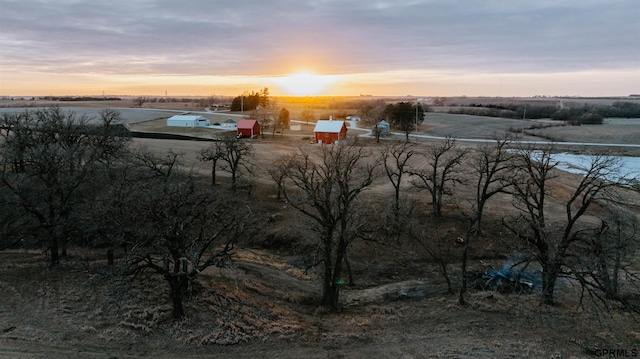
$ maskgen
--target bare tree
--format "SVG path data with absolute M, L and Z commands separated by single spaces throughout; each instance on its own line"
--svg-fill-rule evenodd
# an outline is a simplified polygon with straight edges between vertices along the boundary
M 460 165 L 462 160 L 468 152 L 468 150 L 458 148 L 455 138 L 448 137 L 443 141 L 429 146 L 423 155 L 427 161 L 426 169 L 413 169 L 408 173 L 416 178 L 412 183 L 419 189 L 425 189 L 431 194 L 433 216 L 440 217 L 442 208 L 444 195 L 452 195 L 450 187 L 451 186 L 462 181 L 454 175 L 456 167 Z
M 34 142 L 36 128 L 32 125 L 36 122 L 34 113 L 28 112 L 21 114 L 4 114 L 0 130 L 0 137 L 2 141 L 3 159 L 4 171 L 11 171 L 15 173 L 20 173 L 25 172 L 28 159 L 28 151 L 31 151 L 36 144 Z M 11 168 L 6 167 L 11 165 Z
M 364 208 L 360 200 L 363 191 L 372 184 L 377 175 L 378 162 L 371 158 L 372 154 L 361 147 L 344 144 L 332 146 L 323 146 L 321 157 L 318 161 L 314 161 L 310 153 L 301 150 L 299 155 L 288 158 L 288 164 L 282 167 L 284 175 L 274 177 L 281 181 L 278 185 L 289 204 L 294 208 L 310 218 L 316 225 L 319 236 L 319 260 L 312 265 L 323 265 L 323 291 L 321 303 L 331 307 L 335 310 L 339 310 L 339 289 L 342 282 L 343 264 L 347 256 L 349 246 L 358 236 L 364 222 L 361 212 Z
M 29 216 L 20 206 L 19 199 L 0 181 L 0 251 L 6 249 L 14 247 L 22 247 L 26 238 L 30 236 L 30 226 L 31 222 Z
M 609 218 L 601 220 L 601 226 L 582 233 L 580 242 L 571 257 L 567 259 L 567 264 L 582 286 L 584 292 L 588 293 L 593 298 L 604 302 L 604 299 L 612 299 L 630 305 L 622 293 L 621 287 L 635 287 L 635 295 L 640 294 L 640 277 L 637 273 L 637 268 L 633 268 L 633 258 L 637 254 L 639 243 L 637 236 L 637 224 L 627 216 L 622 216 L 618 213 L 613 213 Z M 639 312 L 640 308 L 636 306 L 635 310 Z M 626 290 L 630 295 L 632 291 Z
M 231 188 L 234 192 L 237 188 L 237 180 L 241 173 L 242 169 L 250 171 L 247 161 L 253 150 L 251 143 L 238 138 L 232 135 L 226 135 L 221 139 L 213 143 L 208 147 L 199 152 L 199 159 L 202 161 L 207 161 L 212 163 L 212 180 L 211 185 L 215 187 L 217 164 L 222 161 L 224 164 L 220 169 L 231 174 Z
M 409 161 L 415 153 L 414 145 L 408 142 L 404 142 L 402 143 L 392 143 L 381 148 L 380 153 L 382 158 L 381 161 L 386 175 L 394 188 L 394 205 L 393 209 L 394 229 L 399 236 L 400 228 L 400 193 L 403 176 L 408 170 Z
M 1 145 L 2 153 L 2 180 L 5 186 L 18 200 L 20 207 L 34 219 L 47 245 L 48 261 L 50 266 L 58 265 L 60 256 L 66 256 L 66 246 L 71 238 L 72 216 L 74 211 L 85 201 L 89 199 L 95 183 L 94 178 L 100 174 L 100 170 L 115 160 L 123 153 L 129 137 L 117 136 L 123 133 L 117 126 L 118 116 L 116 112 L 108 110 L 103 111 L 96 124 L 92 124 L 92 119 L 85 116 L 78 117 L 72 112 L 63 112 L 58 106 L 47 109 L 5 117 L 5 124 L 10 124 L 4 131 Z
M 225 150 L 223 144 L 225 143 L 222 141 L 215 141 L 209 146 L 201 150 L 198 157 L 200 161 L 207 162 L 211 162 L 211 185 L 212 187 L 216 185 L 216 174 L 218 162 L 223 156 Z
M 509 144 L 507 137 L 497 138 L 495 144 L 491 146 L 484 146 L 480 147 L 474 151 L 470 160 L 470 165 L 472 169 L 471 175 L 475 185 L 475 194 L 470 213 L 462 213 L 466 220 L 467 229 L 463 243 L 464 248 L 462 256 L 461 269 L 462 283 L 459 294 L 459 304 L 465 304 L 464 295 L 467 289 L 467 262 L 471 239 L 482 234 L 481 226 L 484 209 L 486 202 L 494 196 L 500 193 L 507 193 L 513 181 L 513 168 L 510 162 L 510 154 L 506 151 Z
M 279 159 L 274 163 L 268 165 L 267 172 L 276 185 L 277 192 L 276 199 L 281 201 L 284 188 L 283 187 L 285 183 L 285 179 L 290 170 L 293 163 L 290 157 L 284 157 Z
M 272 109 L 259 107 L 253 111 L 252 115 L 252 119 L 257 120 L 260 126 L 260 132 L 261 138 L 264 138 L 264 134 L 266 133 L 268 128 L 271 126 L 275 129 L 276 124 L 275 123 L 274 116 L 271 110 Z
M 386 106 L 385 102 L 382 100 L 375 100 L 373 101 L 362 101 L 359 108 L 358 112 L 363 121 L 370 123 L 377 123 L 385 118 L 384 114 Z
M 228 195 L 221 191 L 214 191 L 206 187 L 200 187 L 192 176 L 180 167 L 179 156 L 171 154 L 163 158 L 157 158 L 147 153 L 140 161 L 141 175 L 144 180 L 135 182 L 135 210 L 130 210 L 123 214 L 133 217 L 125 223 L 135 223 L 135 227 L 128 229 L 134 232 L 134 244 L 127 253 L 128 274 L 133 275 L 149 270 L 161 276 L 167 281 L 172 305 L 172 313 L 174 318 L 184 317 L 183 299 L 191 293 L 192 286 L 201 272 L 211 266 L 223 267 L 229 265 L 234 251 L 236 239 L 246 218 L 244 211 L 245 206 L 235 203 L 237 196 Z
M 283 107 L 280 111 L 277 120 L 276 124 L 274 126 L 273 132 L 272 136 L 275 136 L 276 128 L 278 126 L 279 126 L 281 130 L 281 134 L 283 133 L 285 128 L 289 126 L 290 118 L 290 111 Z
M 427 229 L 422 221 L 418 223 L 413 223 L 409 231 L 410 238 L 419 243 L 425 251 L 430 259 L 435 262 L 447 285 L 447 292 L 454 293 L 449 271 L 449 266 L 458 256 L 456 244 L 455 242 L 443 237 L 439 232 L 439 225 L 437 221 Z
M 146 220 L 145 216 L 137 209 L 140 205 L 140 188 L 150 180 L 167 172 L 146 149 L 134 149 L 122 162 L 113 166 L 99 178 L 99 190 L 95 191 L 92 201 L 83 203 L 80 209 L 76 213 L 73 220 L 82 225 L 77 235 L 84 245 L 96 248 L 106 248 L 107 262 L 109 266 L 115 266 L 116 250 L 120 247 L 125 253 L 137 243 L 138 231 Z M 150 164 L 156 164 L 158 167 L 153 173 Z M 180 155 L 173 154 L 176 158 Z
M 134 104 L 139 107 L 142 107 L 145 103 L 149 102 L 149 99 L 146 97 L 141 96 L 134 99 Z
M 579 222 L 588 209 L 597 203 L 606 206 L 610 193 L 618 184 L 609 180 L 612 174 L 620 169 L 620 163 L 613 157 L 595 156 L 582 168 L 583 172 L 582 177 L 578 184 L 562 203 L 565 209 L 565 219 L 557 224 L 549 223 L 546 213 L 550 181 L 555 177 L 554 170 L 558 163 L 553 159 L 552 146 L 537 150 L 526 148 L 517 149 L 517 170 L 520 176 L 514 183 L 514 205 L 520 214 L 517 218 L 504 222 L 511 231 L 535 249 L 537 260 L 542 266 L 542 295 L 545 304 L 553 304 L 555 284 L 561 274 L 572 274 L 568 265 L 568 259 L 572 254 L 584 241 L 584 235 L 589 228 Z
M 470 164 L 472 171 L 472 176 L 475 183 L 475 190 L 474 203 L 472 209 L 474 220 L 474 232 L 481 234 L 481 225 L 485 206 L 488 200 L 500 193 L 508 193 L 509 188 L 513 182 L 513 167 L 510 160 L 512 156 L 507 150 L 510 142 L 506 136 L 501 138 L 496 138 L 494 144 L 490 146 L 482 146 L 478 148 L 473 152 Z
M 315 120 L 315 116 L 313 110 L 311 109 L 304 109 L 301 113 L 301 117 L 307 124 L 311 121 L 313 121 Z

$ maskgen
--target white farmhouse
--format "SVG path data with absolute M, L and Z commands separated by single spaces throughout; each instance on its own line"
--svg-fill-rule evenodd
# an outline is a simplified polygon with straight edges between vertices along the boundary
M 209 126 L 211 125 L 210 120 L 202 116 L 190 115 L 176 115 L 167 119 L 167 126 L 178 127 L 198 127 Z

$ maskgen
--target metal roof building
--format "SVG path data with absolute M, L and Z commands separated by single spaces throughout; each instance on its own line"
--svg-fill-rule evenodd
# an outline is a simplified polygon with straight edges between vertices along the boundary
M 347 129 L 345 121 L 334 121 L 331 116 L 329 120 L 318 120 L 314 129 L 316 143 L 331 144 L 340 140 L 346 139 L 346 135 Z
M 178 127 L 198 127 L 209 126 L 211 125 L 210 120 L 202 116 L 190 115 L 176 115 L 167 119 L 167 126 Z

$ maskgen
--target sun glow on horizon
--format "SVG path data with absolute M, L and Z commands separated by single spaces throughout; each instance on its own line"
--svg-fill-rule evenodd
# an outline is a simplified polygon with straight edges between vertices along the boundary
M 273 83 L 289 95 L 294 96 L 308 96 L 319 95 L 328 89 L 328 87 L 338 80 L 337 76 L 331 75 L 320 75 L 307 71 L 301 71 L 296 73 L 284 76 L 273 78 Z

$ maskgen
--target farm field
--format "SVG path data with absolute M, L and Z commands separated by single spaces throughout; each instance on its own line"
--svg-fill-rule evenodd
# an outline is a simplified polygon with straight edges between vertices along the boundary
M 518 140 L 531 141 L 589 142 L 601 143 L 640 144 L 640 119 L 605 119 L 604 125 L 562 126 L 548 126 L 558 124 L 551 121 L 521 120 L 431 112 L 427 112 L 423 123 L 415 133 L 436 136 L 449 136 L 474 139 L 491 138 L 506 131 L 521 131 L 518 135 Z M 89 117 L 97 117 L 102 108 L 109 107 L 119 111 L 124 122 L 130 125 L 135 125 L 133 129 L 141 131 L 176 132 L 182 134 L 211 137 L 206 130 L 193 133 L 183 129 L 167 128 L 164 124 L 167 117 L 182 113 L 190 113 L 200 115 L 211 119 L 212 123 L 221 123 L 230 118 L 236 120 L 242 115 L 238 112 L 208 111 L 201 107 L 194 107 L 194 103 L 150 103 L 141 108 L 135 106 L 132 99 L 126 99 L 122 101 L 102 102 L 6 101 L 0 101 L 0 113 L 11 113 L 54 105 L 62 106 L 79 115 L 85 114 Z M 295 98 L 276 99 L 277 106 L 289 109 L 292 121 L 299 120 L 301 112 L 305 109 L 311 109 L 316 119 L 326 119 L 331 115 L 338 120 L 356 113 L 355 104 L 358 99 L 348 99 L 323 98 L 303 101 Z M 507 101 L 511 103 L 537 103 L 550 104 L 558 101 L 549 99 L 487 99 L 460 98 L 451 100 L 462 104 L 476 102 L 489 103 L 501 101 Z M 565 99 L 567 103 L 610 104 L 620 99 Z M 285 131 L 283 135 L 296 137 L 313 135 L 313 124 L 303 124 L 303 132 Z M 365 135 L 373 125 L 363 122 L 356 125 L 363 129 L 358 135 Z M 407 100 L 399 97 L 398 101 Z
M 497 135 L 502 135 L 510 129 L 519 130 L 526 129 L 532 126 L 536 122 L 490 117 L 483 117 L 468 115 L 429 112 L 425 114 L 425 120 L 419 129 L 419 133 L 437 136 L 452 136 L 456 138 L 487 139 L 493 138 Z M 518 139 L 527 140 L 531 140 L 540 139 L 533 136 L 522 136 Z
M 571 141 L 571 139 L 588 139 L 588 142 L 603 143 L 640 144 L 640 119 L 620 119 L 613 118 L 606 119 L 603 125 L 564 126 L 528 130 L 527 132 L 534 135 L 558 141 Z
M 537 293 L 506 294 L 493 291 L 470 290 L 466 307 L 457 304 L 457 294 L 449 294 L 438 268 L 420 244 L 411 241 L 380 243 L 358 241 L 350 253 L 357 285 L 342 289 L 344 311 L 337 315 L 315 305 L 320 289 L 317 271 L 305 271 L 302 253 L 310 250 L 311 235 L 305 218 L 275 199 L 275 186 L 267 171 L 277 159 L 301 149 L 313 151 L 319 147 L 310 143 L 313 125 L 309 124 L 299 134 L 269 135 L 253 140 L 252 177 L 254 188 L 251 196 L 266 230 L 241 240 L 232 269 L 208 268 L 198 279 L 204 286 L 185 302 L 187 318 L 173 322 L 164 281 L 149 275 L 144 285 L 118 280 L 116 274 L 106 269 L 104 249 L 73 248 L 59 270 L 46 270 L 41 250 L 9 250 L 0 252 L 0 358 L 123 358 L 146 357 L 163 358 L 487 358 L 594 358 L 603 347 L 640 352 L 640 331 L 637 319 L 616 308 L 607 313 L 579 305 L 579 286 L 568 281 L 562 281 L 555 307 L 542 304 Z M 467 138 L 488 138 L 512 128 L 528 129 L 533 122 L 428 112 L 418 134 Z M 522 248 L 497 225 L 504 208 L 511 208 L 511 198 L 499 195 L 487 208 L 487 234 L 475 249 L 470 265 L 472 270 L 500 268 L 510 254 Z M 556 127 L 525 131 L 518 139 L 540 141 L 556 135 L 567 141 L 636 143 L 640 122 L 614 120 L 602 126 Z M 168 129 L 164 120 L 185 106 L 177 104 L 175 109 L 118 109 L 131 130 L 174 133 L 215 139 L 219 129 Z M 148 149 L 155 154 L 182 153 L 184 167 L 195 171 L 205 184 L 209 180 L 210 166 L 198 160 L 198 154 L 209 142 L 134 138 L 131 145 Z M 463 235 L 464 229 L 456 216 L 435 221 L 428 216 L 426 193 L 408 189 L 408 200 L 415 200 L 417 213 L 443 237 L 454 239 Z M 552 193 L 561 199 L 578 180 L 577 175 L 560 172 Z M 367 195 L 385 202 L 392 189 L 389 183 L 381 180 L 367 190 Z M 79 105 L 69 109 L 95 117 L 101 107 Z M 459 287 L 459 260 L 449 264 L 454 287 Z M 640 195 L 628 193 L 636 209 L 640 207 Z M 421 295 L 404 295 L 407 288 L 421 288 Z M 228 185 L 229 176 L 220 173 L 220 186 Z M 363 145 L 376 146 L 374 139 L 362 138 Z M 471 190 L 460 193 L 461 199 L 471 199 Z M 562 208 L 555 208 L 549 215 L 562 216 Z M 291 119 L 303 106 L 296 104 Z M 419 148 L 432 140 L 420 139 Z M 453 214 L 453 204 L 445 209 Z
M 177 113 L 173 111 L 150 109 L 136 109 L 111 107 L 115 110 L 119 112 L 124 123 L 131 124 L 169 117 Z M 104 109 L 97 107 L 62 107 L 62 108 L 79 116 L 85 115 L 89 118 L 98 118 L 100 113 Z M 25 110 L 34 111 L 40 108 L 45 108 L 43 107 L 28 107 L 6 108 L 0 108 L 0 117 L 4 113 L 11 113 L 24 112 Z

